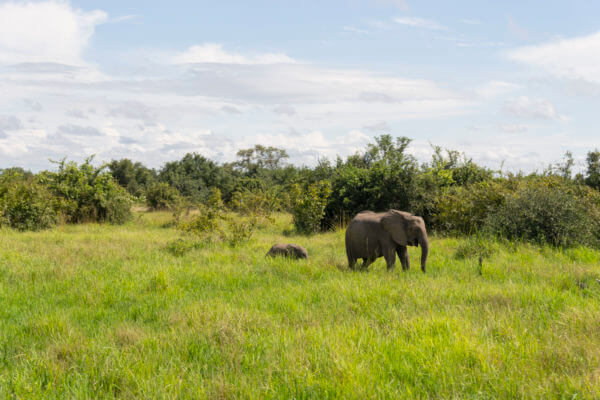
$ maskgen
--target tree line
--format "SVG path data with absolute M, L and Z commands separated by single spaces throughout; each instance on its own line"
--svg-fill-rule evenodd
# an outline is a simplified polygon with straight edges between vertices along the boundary
M 92 221 L 122 223 L 130 217 L 132 203 L 144 203 L 152 209 L 170 209 L 176 214 L 187 208 L 219 203 L 235 212 L 258 213 L 262 210 L 291 212 L 296 230 L 307 233 L 339 227 L 361 210 L 383 211 L 391 208 L 408 211 L 424 218 L 429 230 L 442 234 L 487 234 L 559 246 L 584 245 L 598 246 L 600 239 L 600 150 L 588 151 L 584 173 L 573 174 L 574 159 L 568 151 L 563 160 L 533 173 L 506 173 L 479 165 L 459 151 L 433 146 L 433 155 L 429 161 L 421 163 L 406 151 L 412 142 L 408 138 L 383 135 L 376 138 L 362 150 L 344 159 L 338 156 L 335 160 L 321 159 L 315 167 L 297 166 L 287 163 L 288 155 L 284 149 L 259 145 L 238 152 L 236 162 L 218 163 L 196 153 L 186 154 L 182 159 L 165 163 L 158 171 L 128 159 L 115 160 L 94 168 L 91 158 L 80 164 L 63 160 L 57 163 L 57 169 L 34 174 L 19 168 L 10 168 L 0 171 L 0 224 L 21 230 L 42 229 L 61 223 Z

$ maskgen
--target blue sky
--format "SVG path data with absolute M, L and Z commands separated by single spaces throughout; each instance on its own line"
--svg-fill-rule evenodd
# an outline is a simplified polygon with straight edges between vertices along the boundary
M 346 156 L 365 146 L 375 136 L 385 133 L 413 138 L 410 151 L 425 162 L 431 154 L 431 144 L 457 149 L 488 167 L 532 171 L 559 160 L 570 149 L 582 169 L 586 152 L 600 146 L 596 126 L 600 92 L 600 3 L 588 1 L 471 1 L 341 0 L 337 1 L 170 2 L 156 1 L 0 1 L 0 168 L 17 165 L 36 170 L 52 167 L 47 159 L 82 159 L 93 153 L 98 161 L 127 157 L 156 168 L 193 150 L 219 161 L 232 161 L 237 150 L 259 143 L 286 148 L 293 163 L 313 165 L 319 157 Z

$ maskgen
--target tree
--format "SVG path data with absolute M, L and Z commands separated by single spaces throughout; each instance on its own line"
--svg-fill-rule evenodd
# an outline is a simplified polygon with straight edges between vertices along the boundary
M 323 221 L 325 226 L 332 226 L 350 218 L 355 214 L 363 210 L 382 211 L 392 208 L 403 210 L 408 210 L 413 195 L 415 191 L 413 187 L 418 170 L 418 164 L 414 157 L 405 152 L 411 140 L 405 137 L 399 137 L 394 140 L 390 135 L 383 135 L 375 138 L 375 143 L 370 143 L 363 154 L 359 153 L 349 156 L 345 162 L 338 158 L 334 171 L 330 176 L 332 192 L 325 210 L 325 217 Z
M 596 189 L 600 189 L 600 152 L 597 148 L 595 151 L 591 151 L 587 153 L 586 161 L 587 163 L 587 169 L 586 174 L 585 183 L 589 186 Z
M 267 147 L 260 145 L 255 145 L 254 148 L 248 149 L 242 149 L 237 152 L 237 156 L 239 159 L 235 164 L 241 171 L 249 175 L 257 175 L 261 169 L 265 169 L 273 171 L 282 167 L 283 160 L 289 158 L 289 157 L 285 149 L 280 149 L 272 146 Z
M 214 162 L 196 153 L 188 153 L 180 160 L 166 163 L 159 173 L 158 177 L 159 181 L 167 183 L 178 190 L 180 194 L 196 202 L 206 200 L 210 193 L 210 189 L 215 187 L 220 189 L 224 197 L 228 198 L 234 188 L 235 184 L 234 180 L 231 174 L 227 173 L 226 169 Z
M 570 151 L 566 151 L 564 156 L 563 157 L 563 163 L 557 163 L 556 165 L 556 169 L 559 175 L 567 179 L 571 179 L 572 173 L 572 168 L 574 164 L 574 161 L 572 153 Z
M 144 194 L 150 185 L 152 185 L 156 180 L 156 172 L 146 167 L 140 162 L 133 163 L 130 159 L 122 159 L 120 160 L 112 160 L 108 165 L 109 170 L 112 175 L 122 187 L 124 187 L 131 194 L 138 197 Z

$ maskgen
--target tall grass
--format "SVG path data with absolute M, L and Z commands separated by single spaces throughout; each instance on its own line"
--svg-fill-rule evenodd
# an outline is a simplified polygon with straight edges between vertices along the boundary
M 208 243 L 178 252 L 169 251 L 169 245 L 180 233 L 168 225 L 169 213 L 140 213 L 124 226 L 90 224 L 62 226 L 50 231 L 24 233 L 0 229 L 0 398 L 10 398 L 400 398 L 599 398 L 600 388 L 600 252 L 584 247 L 564 251 L 528 245 L 493 243 L 480 272 L 477 257 L 455 255 L 458 249 L 469 248 L 468 239 L 432 238 L 427 275 L 417 269 L 388 273 L 380 259 L 365 273 L 347 271 L 342 231 L 309 236 L 291 236 L 291 216 L 278 214 L 273 223 L 262 227 L 251 242 L 234 247 L 219 243 Z M 275 242 L 295 242 L 308 248 L 310 261 L 263 257 Z M 417 260 L 419 249 L 410 248 L 410 256 Z

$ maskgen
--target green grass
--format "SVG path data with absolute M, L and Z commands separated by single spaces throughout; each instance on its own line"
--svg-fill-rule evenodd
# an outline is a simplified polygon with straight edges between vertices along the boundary
M 600 283 L 600 252 L 585 247 L 561 251 L 527 245 L 492 243 L 480 276 L 476 259 L 456 250 L 471 247 L 468 239 L 432 238 L 428 272 L 424 276 L 418 267 L 419 249 L 411 248 L 412 270 L 388 273 L 381 258 L 365 273 L 347 271 L 342 230 L 308 237 L 283 235 L 291 229 L 291 217 L 279 214 L 274 224 L 262 228 L 251 242 L 236 248 L 210 243 L 183 250 L 184 255 L 174 255 L 166 246 L 180 235 L 167 225 L 168 213 L 142 213 L 124 227 L 92 224 L 66 226 L 33 234 L 0 229 L 0 398 L 34 398 L 374 398 L 600 398 Z M 265 252 L 276 242 L 296 242 L 308 248 L 310 261 L 264 258 Z

